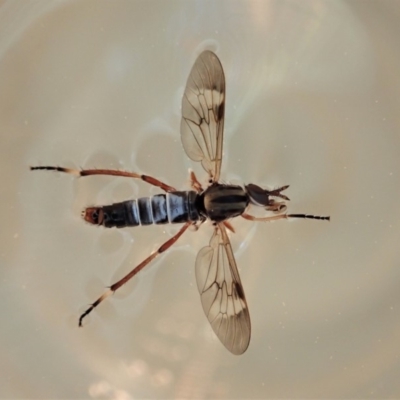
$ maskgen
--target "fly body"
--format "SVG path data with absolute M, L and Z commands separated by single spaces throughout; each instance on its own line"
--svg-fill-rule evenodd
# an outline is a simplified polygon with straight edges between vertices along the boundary
M 239 216 L 251 221 L 268 221 L 295 218 L 329 220 L 329 218 L 307 214 L 286 214 L 288 197 L 282 193 L 289 185 L 269 190 L 252 183 L 242 186 L 219 183 L 223 153 L 223 135 L 225 100 L 225 77 L 221 63 L 216 54 L 210 51 L 204 51 L 197 58 L 189 75 L 182 101 L 182 116 L 180 129 L 182 144 L 187 156 L 194 161 L 200 163 L 208 175 L 209 186 L 204 189 L 192 171 L 190 175 L 191 190 L 181 191 L 153 177 L 133 172 L 104 169 L 86 169 L 80 170 L 51 166 L 33 166 L 30 170 L 47 170 L 63 172 L 78 176 L 107 175 L 139 179 L 159 188 L 165 192 L 151 197 L 144 197 L 113 204 L 86 208 L 81 215 L 87 222 L 107 228 L 119 228 L 143 225 L 174 223 L 183 224 L 177 233 L 158 248 L 124 277 L 109 287 L 79 318 L 79 327 L 87 315 L 103 301 L 131 279 L 155 258 L 170 248 L 190 226 L 200 227 L 207 219 L 214 224 L 214 231 L 208 246 L 203 247 L 198 253 L 195 264 L 196 280 L 204 312 L 214 332 L 225 347 L 233 354 L 243 354 L 248 347 L 251 335 L 251 326 L 248 306 L 229 238 L 227 229 L 234 231 L 229 220 Z M 266 216 L 257 217 L 251 214 L 252 207 L 260 207 L 266 211 Z

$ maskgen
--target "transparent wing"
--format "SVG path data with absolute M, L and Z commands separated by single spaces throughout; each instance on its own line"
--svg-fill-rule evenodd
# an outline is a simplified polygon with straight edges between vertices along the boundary
M 189 75 L 182 102 L 181 139 L 186 153 L 193 161 L 201 161 L 203 167 L 208 173 L 210 177 L 214 182 L 219 180 L 222 158 L 223 136 L 225 98 L 225 79 L 222 66 L 217 56 L 212 51 L 204 51 L 197 59 Z
M 247 304 L 234 257 L 227 233 L 223 223 L 218 225 L 210 241 L 210 245 L 200 250 L 196 260 L 196 279 L 201 298 L 203 309 L 214 331 L 220 340 L 229 351 L 237 355 L 244 353 L 249 345 L 251 333 L 251 327 L 249 314 Z

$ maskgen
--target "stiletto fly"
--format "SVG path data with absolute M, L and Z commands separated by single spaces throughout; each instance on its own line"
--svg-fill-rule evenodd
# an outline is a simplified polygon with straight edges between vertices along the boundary
M 179 231 L 124 277 L 115 283 L 94 302 L 79 318 L 79 327 L 87 315 L 104 300 L 132 278 L 156 257 L 171 247 L 191 225 L 198 227 L 207 220 L 213 221 L 214 229 L 209 245 L 201 249 L 196 257 L 195 268 L 196 279 L 204 312 L 215 333 L 224 346 L 232 353 L 238 355 L 244 353 L 249 345 L 251 333 L 250 317 L 247 303 L 227 230 L 234 231 L 228 220 L 239 216 L 251 221 L 269 221 L 292 218 L 301 218 L 327 220 L 331 218 L 304 214 L 287 214 L 285 201 L 290 199 L 282 193 L 289 185 L 272 190 L 268 190 L 254 184 L 250 184 L 242 186 L 219 183 L 223 152 L 223 135 L 225 100 L 225 80 L 223 68 L 216 54 L 210 51 L 204 51 L 196 60 L 188 78 L 182 101 L 182 116 L 180 130 L 183 147 L 188 157 L 194 161 L 199 162 L 208 174 L 208 186 L 204 189 L 192 171 L 190 174 L 191 190 L 180 191 L 150 176 L 132 172 L 104 169 L 86 169 L 80 170 L 51 166 L 33 166 L 30 170 L 47 170 L 63 172 L 78 176 L 107 175 L 140 179 L 163 190 L 165 193 L 104 206 L 88 207 L 82 213 L 83 219 L 91 224 L 118 228 L 154 224 L 179 223 L 183 224 Z M 255 206 L 262 208 L 270 214 L 259 218 L 252 215 L 248 211 Z

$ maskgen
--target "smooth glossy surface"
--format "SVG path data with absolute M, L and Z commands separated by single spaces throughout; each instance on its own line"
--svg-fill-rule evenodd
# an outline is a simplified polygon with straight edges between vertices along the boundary
M 322 398 L 400 398 L 399 370 L 400 304 L 399 194 L 400 102 L 399 6 L 397 0 L 350 2 L 337 1 L 117 2 L 111 8 L 109 2 L 3 2 L 0 8 L 0 85 L 2 196 L 0 239 L 2 324 L 0 395 L 4 398 L 103 398 Z M 122 276 L 179 228 L 172 226 L 137 228 L 125 232 L 100 230 L 81 221 L 80 212 L 86 206 L 150 195 L 159 192 L 141 182 L 98 177 L 76 179 L 63 175 L 30 173 L 27 166 L 40 164 L 120 168 L 151 174 L 180 189 L 187 189 L 187 168 L 194 166 L 183 153 L 179 138 L 180 106 L 186 78 L 197 56 L 206 48 L 216 52 L 224 65 L 227 89 L 222 179 L 236 184 L 254 182 L 275 187 L 288 184 L 289 213 L 331 214 L 332 222 L 297 221 L 255 225 L 243 220 L 234 224 L 237 233 L 230 236 L 252 317 L 252 343 L 244 356 L 234 357 L 221 346 L 204 316 L 196 284 L 194 263 L 197 251 L 210 241 L 211 227 L 186 235 L 168 253 L 90 315 L 84 328 L 77 328 L 79 314 L 108 285 Z M 203 168 L 197 168 L 197 176 L 203 179 Z

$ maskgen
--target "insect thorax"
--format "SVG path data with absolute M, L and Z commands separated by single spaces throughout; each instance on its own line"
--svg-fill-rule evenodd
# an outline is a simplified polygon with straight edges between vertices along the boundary
M 205 215 L 213 221 L 218 222 L 240 215 L 243 213 L 248 205 L 249 201 L 248 197 L 245 191 L 241 186 L 233 185 L 227 185 L 215 183 L 203 192 L 201 196 L 203 200 L 204 210 Z

